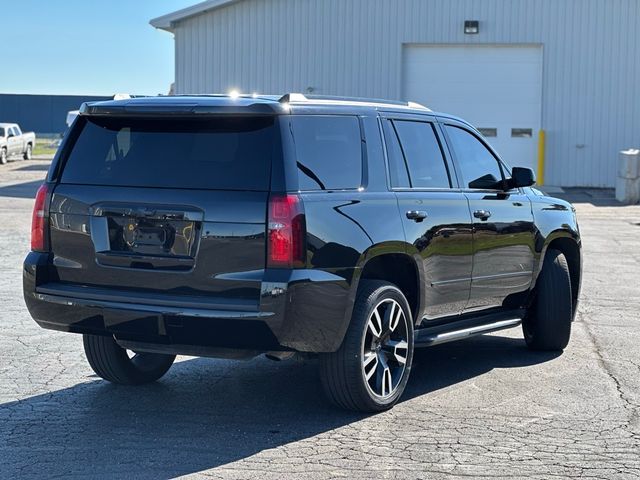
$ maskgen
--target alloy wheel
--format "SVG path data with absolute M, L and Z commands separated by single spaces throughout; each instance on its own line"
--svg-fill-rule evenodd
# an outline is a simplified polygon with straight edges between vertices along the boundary
M 390 397 L 395 393 L 404 375 L 409 351 L 407 318 L 401 306 L 396 300 L 388 298 L 378 303 L 372 311 L 366 325 L 362 345 L 362 372 L 368 389 L 373 396 L 383 399 Z

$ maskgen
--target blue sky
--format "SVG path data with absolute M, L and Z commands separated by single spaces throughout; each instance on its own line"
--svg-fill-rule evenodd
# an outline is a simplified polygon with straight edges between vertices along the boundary
M 65 94 L 86 94 L 109 95 L 116 93 L 154 94 L 167 93 L 174 76 L 174 52 L 173 36 L 168 32 L 157 30 L 149 25 L 149 19 L 198 3 L 199 0 L 0 0 L 1 23 L 0 42 L 3 46 L 0 73 L 0 93 Z

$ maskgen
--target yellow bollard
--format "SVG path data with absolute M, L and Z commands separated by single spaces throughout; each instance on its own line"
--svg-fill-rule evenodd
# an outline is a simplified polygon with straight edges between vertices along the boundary
M 544 185 L 545 157 L 545 131 L 541 129 L 539 132 L 538 141 L 538 154 L 537 177 L 537 185 Z

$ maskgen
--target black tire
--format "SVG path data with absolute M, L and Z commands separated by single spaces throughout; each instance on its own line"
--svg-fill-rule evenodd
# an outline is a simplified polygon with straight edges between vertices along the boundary
M 5 165 L 7 162 L 8 158 L 7 151 L 6 147 L 2 147 L 0 150 L 0 165 Z
M 170 355 L 151 353 L 136 353 L 131 359 L 125 349 L 119 346 L 112 336 L 100 336 L 84 334 L 83 339 L 85 353 L 89 363 L 94 372 L 103 379 L 116 384 L 131 385 L 138 385 L 153 382 L 159 379 L 169 370 L 175 359 L 175 355 Z
M 320 376 L 324 390 L 329 400 L 335 405 L 344 409 L 365 412 L 377 412 L 387 410 L 396 404 L 404 391 L 409 377 L 413 355 L 413 321 L 409 305 L 403 293 L 393 284 L 381 281 L 363 280 L 358 291 L 349 327 L 339 350 L 333 353 L 324 353 L 319 356 Z M 374 319 L 374 308 L 378 313 L 380 320 L 380 335 L 375 336 L 368 322 Z M 398 314 L 398 306 L 402 311 L 402 315 Z M 390 393 L 385 394 L 385 385 Z M 405 354 L 404 363 L 400 360 Z M 373 390 L 379 390 L 380 395 Z
M 549 249 L 546 254 L 542 270 L 537 282 L 535 298 L 523 322 L 523 332 L 527 346 L 532 350 L 553 351 L 561 351 L 566 347 L 570 339 L 572 318 L 573 320 L 571 282 L 570 275 L 566 259 L 562 252 L 554 249 Z
M 26 151 L 24 152 L 23 159 L 26 160 L 31 160 L 32 158 L 32 145 L 28 143 Z

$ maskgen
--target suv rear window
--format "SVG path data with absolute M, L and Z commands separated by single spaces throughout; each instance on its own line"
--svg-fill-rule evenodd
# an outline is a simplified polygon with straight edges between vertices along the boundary
M 291 121 L 295 145 L 299 184 L 300 190 L 326 190 L 355 189 L 361 186 L 362 180 L 362 146 L 360 126 L 358 118 L 350 116 L 292 116 Z
M 246 190 L 267 191 L 270 185 L 271 162 L 276 141 L 274 118 L 266 117 L 209 117 L 205 119 L 108 117 L 89 117 L 78 125 L 82 129 L 67 159 L 61 178 L 61 183 L 141 187 Z

